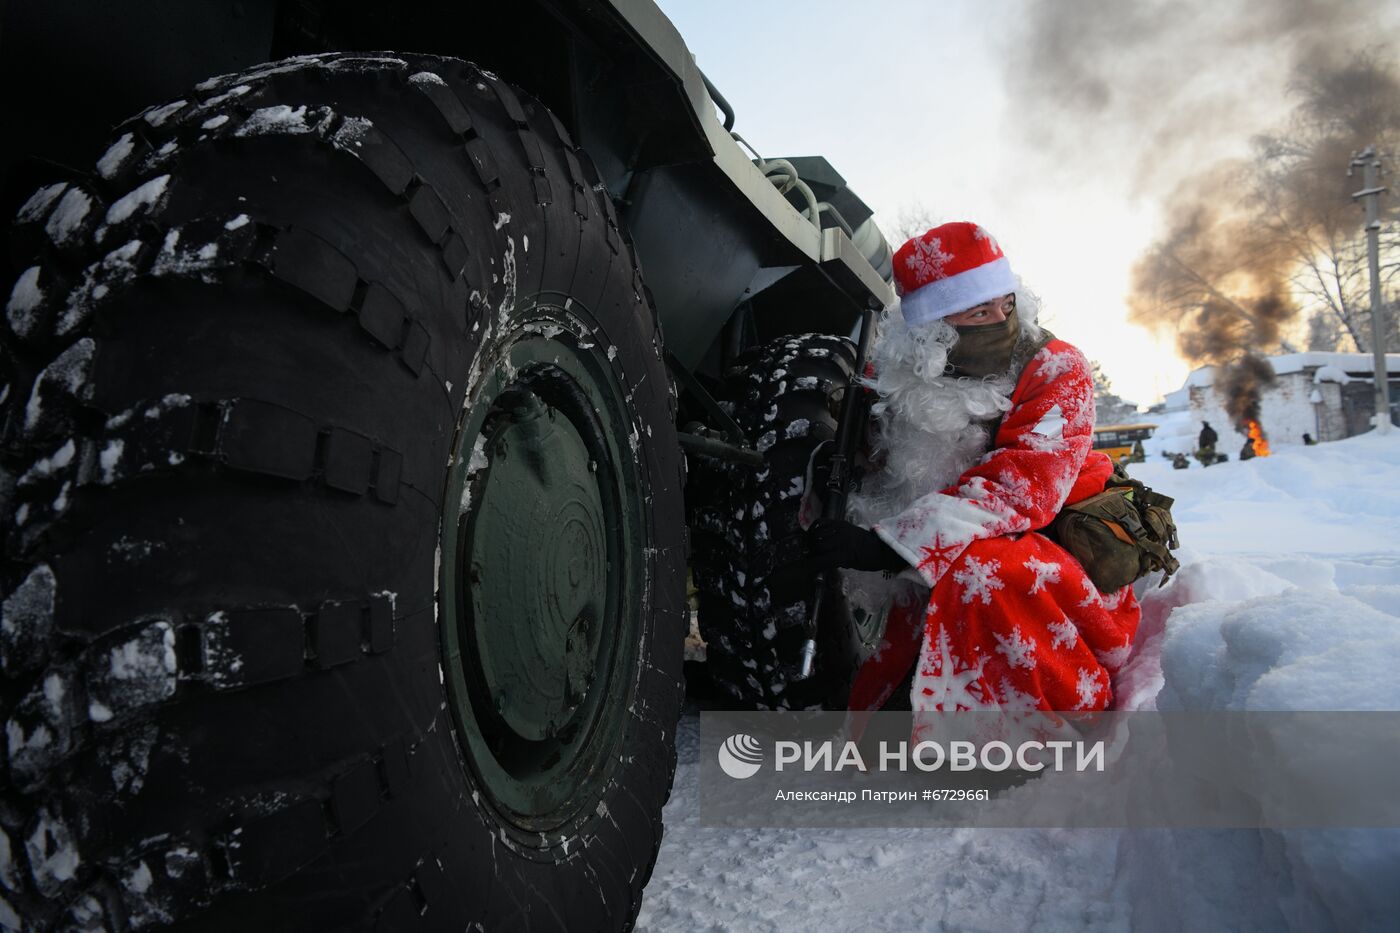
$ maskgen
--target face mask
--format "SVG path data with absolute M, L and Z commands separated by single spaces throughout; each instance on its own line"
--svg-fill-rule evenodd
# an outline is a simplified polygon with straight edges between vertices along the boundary
M 954 327 L 960 337 L 948 355 L 948 367 L 952 375 L 979 378 L 1004 372 L 1009 366 L 1020 331 L 1016 309 L 1013 309 L 1004 321 L 987 325 L 967 325 Z

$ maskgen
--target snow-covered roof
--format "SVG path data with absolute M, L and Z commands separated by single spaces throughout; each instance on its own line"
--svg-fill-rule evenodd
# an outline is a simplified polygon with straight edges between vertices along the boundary
M 1164 394 L 1164 412 L 1175 412 L 1187 410 L 1190 405 L 1189 388 L 1185 386 L 1183 388 L 1170 392 Z
M 1326 370 L 1321 381 L 1346 381 L 1335 378 L 1335 374 L 1341 373 L 1354 378 L 1363 378 L 1372 374 L 1374 370 L 1373 354 L 1315 351 L 1276 355 L 1267 358 L 1276 374 L 1281 375 L 1319 370 Z M 1216 372 L 1216 366 L 1207 365 L 1192 370 L 1179 393 L 1191 388 L 1205 388 L 1213 385 Z M 1387 372 L 1393 376 L 1400 376 L 1400 353 L 1390 353 L 1386 355 Z M 1170 408 L 1173 393 L 1168 393 L 1166 397 Z
M 1313 375 L 1315 383 L 1332 382 L 1344 385 L 1352 381 L 1352 377 L 1338 367 L 1331 365 L 1325 365 L 1317 368 Z
M 1183 388 L 1193 388 L 1191 387 L 1204 388 L 1213 385 L 1215 374 L 1215 367 L 1210 365 L 1197 368 L 1190 373 L 1187 378 Z
M 1374 373 L 1374 356 L 1369 353 L 1353 353 L 1309 351 L 1269 357 L 1270 362 L 1275 372 L 1280 375 L 1316 369 L 1326 365 L 1352 375 L 1363 375 Z M 1385 356 L 1388 374 L 1400 374 L 1400 353 L 1390 353 Z

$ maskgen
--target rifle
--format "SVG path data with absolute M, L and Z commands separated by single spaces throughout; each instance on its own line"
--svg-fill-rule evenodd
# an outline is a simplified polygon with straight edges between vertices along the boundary
M 845 519 L 850 486 L 851 469 L 864 428 L 868 410 L 868 392 L 860 385 L 867 363 L 877 309 L 867 307 L 862 313 L 857 340 L 856 364 L 848 380 L 842 400 L 842 407 L 823 504 L 822 519 Z M 810 611 L 805 622 L 807 637 L 802 646 L 797 680 L 804 680 L 811 676 L 816 656 L 819 625 L 824 597 L 832 571 L 823 571 L 818 575 Z M 835 639 L 825 639 L 830 644 L 840 643 Z

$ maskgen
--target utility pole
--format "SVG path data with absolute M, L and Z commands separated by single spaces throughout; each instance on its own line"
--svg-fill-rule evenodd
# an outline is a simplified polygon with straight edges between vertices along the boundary
M 1387 190 L 1379 185 L 1380 160 L 1373 146 L 1368 147 L 1353 158 L 1347 173 L 1350 178 L 1358 166 L 1363 170 L 1363 189 L 1352 194 L 1352 200 L 1364 200 L 1368 249 L 1372 335 L 1375 379 L 1376 431 L 1382 434 L 1389 433 L 1391 427 L 1387 362 L 1384 343 L 1385 329 L 1383 325 L 1384 309 L 1382 304 L 1379 265 L 1379 196 Z

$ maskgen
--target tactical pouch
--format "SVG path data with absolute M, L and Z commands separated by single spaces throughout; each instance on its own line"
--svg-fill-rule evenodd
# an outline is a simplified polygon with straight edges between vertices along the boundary
M 1163 584 L 1180 565 L 1169 550 L 1180 546 L 1170 510 L 1173 500 L 1150 489 L 1115 465 L 1114 473 L 1103 492 L 1064 508 L 1047 529 L 1050 536 L 1075 557 L 1101 594 L 1114 592 L 1155 570 L 1164 570 Z

